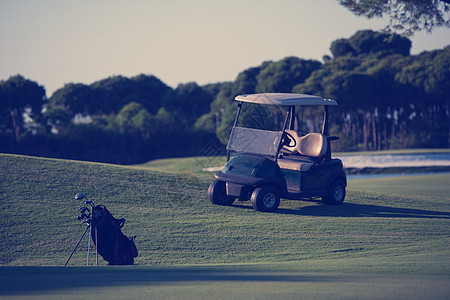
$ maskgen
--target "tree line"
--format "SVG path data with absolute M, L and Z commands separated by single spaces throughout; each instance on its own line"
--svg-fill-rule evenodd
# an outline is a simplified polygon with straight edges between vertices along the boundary
M 450 139 L 449 97 L 450 91 L 450 47 L 410 56 L 411 40 L 402 36 L 366 30 L 359 31 L 349 38 L 338 39 L 330 45 L 331 56 L 323 56 L 323 62 L 295 57 L 287 57 L 278 61 L 268 61 L 240 72 L 234 81 L 214 83 L 200 86 L 194 82 L 182 84 L 173 89 L 154 76 L 141 74 L 135 77 L 114 76 L 90 84 L 70 83 L 57 90 L 47 99 L 44 87 L 18 74 L 0 82 L 0 152 L 128 164 L 143 162 L 154 158 L 217 154 L 222 153 L 237 109 L 234 97 L 239 94 L 270 92 L 288 92 L 312 94 L 337 100 L 339 105 L 331 109 L 330 132 L 341 137 L 333 146 L 336 151 L 373 150 L 425 147 L 449 147 Z M 318 131 L 319 111 L 306 107 L 297 111 L 300 121 L 296 126 L 301 131 Z M 246 114 L 258 116 L 243 118 L 244 122 L 272 122 L 274 128 L 282 121 L 272 111 L 250 110 Z

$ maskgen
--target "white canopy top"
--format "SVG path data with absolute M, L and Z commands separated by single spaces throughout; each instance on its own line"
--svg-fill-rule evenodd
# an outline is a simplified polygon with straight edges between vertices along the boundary
M 337 105 L 337 102 L 335 100 L 327 99 L 322 98 L 322 97 L 303 94 L 285 93 L 262 93 L 258 94 L 248 94 L 240 95 L 236 96 L 235 100 L 240 101 L 251 103 L 263 104 L 270 105 L 281 105 L 285 106 L 298 105 Z

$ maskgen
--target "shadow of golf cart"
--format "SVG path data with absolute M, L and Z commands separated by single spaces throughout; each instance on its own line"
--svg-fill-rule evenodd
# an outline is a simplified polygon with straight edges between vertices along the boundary
M 331 158 L 330 142 L 339 138 L 328 134 L 329 106 L 337 105 L 336 101 L 309 95 L 285 93 L 266 93 L 261 94 L 238 95 L 234 100 L 239 101 L 234 124 L 228 141 L 227 150 L 228 159 L 223 169 L 215 174 L 216 180 L 212 182 L 208 190 L 209 198 L 212 204 L 229 206 L 233 204 L 235 200 L 244 201 L 250 200 L 254 209 L 258 211 L 269 212 L 275 211 L 280 203 L 280 198 L 297 200 L 314 197 L 321 197 L 324 203 L 330 205 L 339 205 L 343 203 L 347 184 L 346 175 L 341 160 Z M 283 128 L 279 131 L 259 129 L 237 126 L 244 103 L 248 103 L 275 107 L 283 112 L 284 116 Z M 302 133 L 295 130 L 296 106 L 323 106 L 323 120 L 321 133 Z

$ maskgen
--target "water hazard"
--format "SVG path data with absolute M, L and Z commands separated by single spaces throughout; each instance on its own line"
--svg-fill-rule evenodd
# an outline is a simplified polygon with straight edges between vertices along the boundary
M 367 168 L 397 168 L 436 167 L 450 167 L 450 153 L 423 153 L 419 154 L 385 154 L 363 155 L 355 155 L 335 156 L 342 160 L 345 168 L 354 168 L 358 169 Z M 350 180 L 376 178 L 427 175 L 449 173 L 449 172 L 418 172 L 410 173 L 401 172 L 397 173 L 367 174 L 351 174 L 347 175 L 347 179 Z

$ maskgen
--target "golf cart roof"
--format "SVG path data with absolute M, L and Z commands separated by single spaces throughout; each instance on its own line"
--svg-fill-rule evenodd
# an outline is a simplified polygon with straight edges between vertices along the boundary
M 303 94 L 287 93 L 262 93 L 258 94 L 248 94 L 240 95 L 236 96 L 235 101 L 241 101 L 251 103 L 270 105 L 281 105 L 285 106 L 298 105 L 337 105 L 337 102 L 335 100 L 327 99 L 317 96 Z

